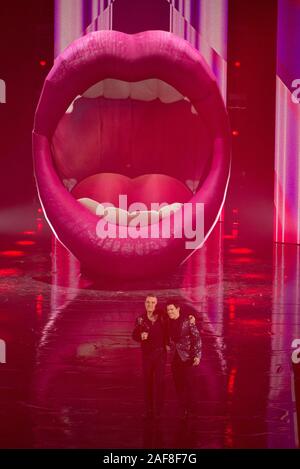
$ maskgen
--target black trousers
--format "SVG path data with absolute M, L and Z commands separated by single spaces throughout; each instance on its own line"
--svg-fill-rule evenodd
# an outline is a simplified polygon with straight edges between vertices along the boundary
M 195 412 L 196 408 L 195 389 L 195 367 L 192 360 L 190 360 L 183 362 L 180 357 L 176 351 L 172 363 L 172 372 L 175 386 L 181 411 Z
M 164 402 L 164 387 L 165 375 L 166 357 L 166 353 L 164 349 L 159 349 L 151 352 L 143 353 L 143 364 L 144 386 L 144 391 L 146 412 L 153 412 L 158 415 L 161 413 Z

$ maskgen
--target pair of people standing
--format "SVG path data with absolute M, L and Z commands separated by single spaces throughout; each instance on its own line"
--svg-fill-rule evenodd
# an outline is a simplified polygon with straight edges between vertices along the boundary
M 166 306 L 166 313 L 157 308 L 157 297 L 153 294 L 148 294 L 145 300 L 145 313 L 137 318 L 133 332 L 133 339 L 141 343 L 143 367 L 146 417 L 160 417 L 164 402 L 164 385 L 165 369 L 167 358 L 167 351 L 170 347 L 173 356 L 172 361 L 172 372 L 181 412 L 181 417 L 185 418 L 195 410 L 195 404 L 193 382 L 195 367 L 199 365 L 201 356 L 201 338 L 193 315 L 189 315 L 181 311 L 179 304 L 176 300 L 168 300 Z

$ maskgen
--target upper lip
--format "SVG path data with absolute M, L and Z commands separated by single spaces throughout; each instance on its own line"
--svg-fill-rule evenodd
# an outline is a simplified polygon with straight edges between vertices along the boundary
M 199 201 L 206 204 L 205 223 L 206 235 L 216 219 L 223 203 L 230 170 L 230 150 L 227 114 L 214 77 L 206 64 L 198 53 L 184 41 L 178 42 L 178 38 L 169 33 L 161 31 L 152 31 L 131 35 L 113 31 L 97 31 L 77 40 L 57 58 L 52 69 L 46 79 L 36 113 L 33 133 L 34 159 L 35 173 L 41 201 L 46 215 L 54 231 L 63 243 L 70 246 L 77 258 L 84 251 L 87 264 L 93 265 L 95 254 L 114 274 L 117 264 L 126 275 L 126 266 L 122 264 L 120 256 L 126 258 L 131 254 L 125 246 L 123 250 L 110 240 L 97 238 L 95 228 L 98 218 L 79 205 L 63 186 L 54 169 L 49 144 L 59 121 L 73 100 L 94 84 L 109 77 L 130 82 L 153 78 L 157 78 L 170 84 L 184 96 L 188 97 L 200 115 L 204 116 L 213 144 L 213 151 L 210 172 L 199 190 L 191 199 L 193 203 Z M 184 259 L 184 239 L 154 240 L 141 239 L 138 244 L 137 265 L 142 265 L 141 254 L 149 260 L 147 271 L 152 274 L 156 269 L 155 265 L 158 261 L 162 261 L 160 248 L 164 246 L 167 259 L 175 263 Z M 117 263 L 111 262 L 111 254 Z
M 34 125 L 34 132 L 51 138 L 59 120 L 75 97 L 82 94 L 89 88 L 96 83 L 107 78 L 112 78 L 130 82 L 143 80 L 151 78 L 157 78 L 171 84 L 184 96 L 188 97 L 198 111 L 200 110 L 201 102 L 216 91 L 216 82 L 211 72 L 199 54 L 191 48 L 178 48 L 171 34 L 163 31 L 152 31 L 131 35 L 113 31 L 104 31 L 89 34 L 85 41 L 78 40 L 66 49 L 63 55 L 58 57 L 45 82 L 42 95 L 37 108 Z M 81 54 L 85 56 L 85 61 L 80 61 Z M 83 73 L 78 73 L 80 69 Z

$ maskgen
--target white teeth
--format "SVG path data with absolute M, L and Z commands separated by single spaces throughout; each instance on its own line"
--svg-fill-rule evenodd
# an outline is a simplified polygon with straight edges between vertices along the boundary
M 87 198 L 81 198 L 76 200 L 79 202 L 87 208 L 93 213 L 96 213 L 98 205 L 99 205 L 98 202 L 94 201 L 93 199 Z
M 158 96 L 160 100 L 164 103 L 171 103 L 179 101 L 183 99 L 184 99 L 183 95 L 181 94 L 174 88 L 170 85 L 160 80 L 158 80 Z
M 166 104 L 184 100 L 191 104 L 191 113 L 198 116 L 198 112 L 187 97 L 183 97 L 175 88 L 161 80 L 157 79 L 149 79 L 131 83 L 120 80 L 112 79 L 105 79 L 105 80 L 98 82 L 83 93 L 83 98 L 95 98 L 103 96 L 110 99 L 124 99 L 131 98 L 136 100 L 148 102 L 157 99 Z M 72 102 L 66 112 L 68 114 L 72 113 L 75 101 L 81 97 L 79 94 Z
M 136 100 L 145 101 L 151 101 L 158 98 L 164 103 L 172 103 L 184 99 L 183 95 L 178 92 L 175 88 L 161 80 L 157 79 L 149 79 L 130 83 L 125 81 L 113 79 L 105 79 L 105 80 L 98 82 L 83 93 L 83 97 L 88 98 L 94 98 L 104 96 L 105 98 L 116 99 L 126 99 L 129 97 Z
M 73 110 L 74 100 L 70 105 L 66 111 L 66 114 L 69 114 L 73 112 Z
M 108 207 L 106 208 L 103 204 L 99 203 L 92 199 L 88 198 L 79 198 L 78 201 L 92 212 L 100 217 L 105 217 L 105 221 L 113 224 L 117 224 L 121 226 L 128 226 L 133 219 L 138 218 L 135 223 L 141 226 L 145 226 L 151 223 L 157 222 L 161 219 L 165 218 L 178 210 L 182 207 L 183 203 L 175 203 L 165 206 L 158 211 L 153 210 L 147 211 L 139 211 L 129 212 L 125 210 L 114 207 Z
M 127 99 L 130 95 L 130 83 L 121 80 L 109 79 L 105 79 L 103 82 L 103 94 L 105 98 L 116 99 Z
M 184 97 L 184 100 L 190 103 L 191 105 L 191 109 L 190 109 L 192 114 L 197 115 L 198 115 L 198 111 L 196 109 L 191 103 L 190 99 L 188 97 Z
M 103 96 L 103 87 L 104 81 L 101 81 L 97 83 L 84 92 L 82 96 L 86 98 L 94 98 Z
M 198 115 L 198 113 L 194 106 L 192 104 L 191 106 L 191 110 L 192 114 Z
M 128 225 L 128 221 L 129 215 L 127 211 L 114 207 L 109 207 L 104 210 L 104 212 L 105 220 L 110 223 L 115 224 L 117 224 L 121 226 L 126 226 Z M 97 214 L 99 214 L 99 209 L 97 209 Z
M 77 99 L 81 97 L 79 94 L 72 102 L 66 111 L 67 114 L 74 112 L 73 111 L 74 104 Z
M 106 216 L 105 215 L 105 210 L 106 210 L 105 206 L 99 203 L 94 201 L 92 202 L 95 202 L 97 205 L 95 209 L 95 214 L 99 216 L 100 217 Z M 80 199 L 76 199 L 79 200 L 80 202 Z
M 181 203 L 175 203 L 171 204 L 161 208 L 159 212 L 161 217 L 163 218 L 169 215 L 170 215 L 171 211 L 173 213 L 180 209 L 181 208 L 183 204 Z
M 147 79 L 149 80 L 145 80 L 137 82 L 133 82 L 130 84 L 131 88 L 131 91 L 130 96 L 132 99 L 144 101 L 150 101 L 155 100 L 158 96 L 158 80 L 156 79 Z
M 131 213 L 132 217 L 132 220 L 136 218 L 135 222 L 140 226 L 145 226 L 151 223 L 154 223 L 159 221 L 159 212 L 154 210 L 150 211 L 136 211 Z

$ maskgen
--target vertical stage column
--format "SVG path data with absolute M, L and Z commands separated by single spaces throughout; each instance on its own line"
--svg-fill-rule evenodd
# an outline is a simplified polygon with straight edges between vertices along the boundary
M 54 45 L 55 57 L 70 44 L 70 43 L 88 32 L 107 29 L 112 29 L 112 7 L 114 0 L 55 0 L 55 23 Z
M 218 83 L 224 100 L 226 103 L 226 87 L 227 65 L 227 40 L 228 18 L 228 0 L 171 0 L 170 19 L 170 31 L 187 40 L 201 53 L 211 68 L 216 77 Z
M 278 20 L 277 53 L 276 102 L 276 129 L 275 152 L 275 186 L 274 203 L 275 207 L 274 222 L 274 238 L 275 242 L 300 244 L 300 56 L 299 52 L 300 36 L 300 2 L 295 0 L 278 0 Z

